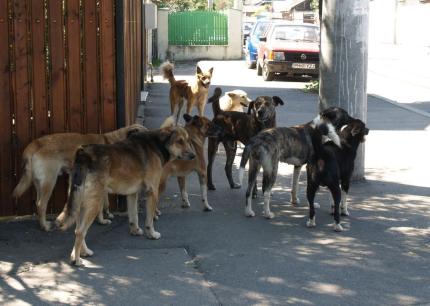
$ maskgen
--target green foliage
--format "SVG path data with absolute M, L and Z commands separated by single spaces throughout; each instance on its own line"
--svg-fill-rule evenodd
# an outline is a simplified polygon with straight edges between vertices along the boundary
M 163 8 L 167 8 L 172 11 L 178 11 L 199 10 L 203 10 L 207 9 L 207 0 L 153 0 L 152 2 L 158 6 L 156 7 Z
M 319 7 L 319 0 L 311 0 L 310 5 L 312 10 L 317 11 L 318 11 Z
M 303 90 L 304 92 L 311 93 L 319 93 L 319 80 L 314 80 L 305 85 L 305 88 Z

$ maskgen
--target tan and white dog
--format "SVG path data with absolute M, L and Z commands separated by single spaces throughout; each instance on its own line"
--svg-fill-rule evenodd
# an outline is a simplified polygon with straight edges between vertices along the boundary
M 52 224 L 46 220 L 46 211 L 48 202 L 50 198 L 58 177 L 63 172 L 70 174 L 72 168 L 76 150 L 82 145 L 91 144 L 109 144 L 126 139 L 127 135 L 132 132 L 148 130 L 140 124 L 135 124 L 104 134 L 58 133 L 44 136 L 34 140 L 26 147 L 23 153 L 23 172 L 20 180 L 12 194 L 14 198 L 18 198 L 33 184 L 36 190 L 37 196 L 36 202 L 39 221 L 41 228 L 47 231 L 51 229 Z M 101 211 L 98 220 L 101 224 L 108 224 L 111 222 L 103 218 L 103 211 Z M 108 200 L 105 204 L 105 212 L 111 217 L 108 210 Z
M 219 106 L 222 111 L 231 111 L 244 112 L 244 107 L 248 107 L 250 103 L 252 100 L 250 99 L 245 91 L 239 89 L 235 89 L 235 90 L 227 92 L 226 92 L 224 96 L 220 97 L 219 102 Z M 209 100 L 208 103 L 211 103 L 211 100 Z

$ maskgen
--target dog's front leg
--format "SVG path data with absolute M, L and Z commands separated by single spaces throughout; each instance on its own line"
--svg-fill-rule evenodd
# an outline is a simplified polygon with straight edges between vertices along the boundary
M 332 195 L 334 203 L 334 220 L 335 218 L 334 230 L 338 232 L 342 231 L 343 229 L 340 223 L 340 210 L 341 192 L 340 188 L 337 182 L 327 186 L 329 189 Z
M 290 201 L 292 205 L 298 205 L 300 202 L 298 196 L 299 181 L 300 177 L 301 169 L 302 166 L 294 166 L 292 181 L 291 197 L 291 201 Z
M 190 206 L 190 204 L 187 191 L 186 190 L 186 182 L 185 177 L 180 177 L 178 176 L 177 178 L 179 187 L 180 189 L 182 203 L 181 206 L 183 208 L 189 208 Z
M 209 205 L 207 197 L 207 185 L 206 180 L 207 182 L 204 163 L 202 166 L 201 164 L 201 169 L 198 174 L 199 178 L 200 187 L 203 205 L 204 207 L 204 211 L 211 211 L 213 210 L 211 206 Z
M 306 189 L 307 194 L 307 198 L 309 206 L 309 218 L 307 222 L 306 223 L 307 227 L 315 227 L 316 225 L 315 209 L 314 205 L 314 201 L 315 195 L 319 187 L 319 183 L 314 181 L 313 180 L 309 170 L 308 169 L 307 182 L 307 191 Z
M 225 172 L 231 188 L 234 189 L 238 189 L 242 186 L 236 183 L 235 183 L 232 177 L 232 166 L 236 155 L 237 145 L 236 141 L 224 141 L 223 143 L 226 153 L 226 159 L 227 157 L 225 168 Z
M 138 205 L 137 203 L 138 195 L 139 194 L 136 193 L 129 195 L 127 197 L 127 209 L 129 221 L 130 233 L 132 235 L 143 235 L 143 230 L 139 227 L 138 220 Z
M 145 229 L 145 233 L 149 239 L 157 239 L 161 238 L 161 234 L 160 233 L 155 231 L 154 228 L 154 219 L 156 208 L 156 206 L 158 202 L 158 194 L 153 190 L 155 189 L 151 189 L 148 193 L 147 195 L 146 204 L 146 214 Z
M 218 147 L 220 141 L 216 138 L 210 137 L 208 143 L 208 155 L 207 176 L 207 185 L 209 190 L 216 190 L 212 180 L 212 167 L 214 162 Z

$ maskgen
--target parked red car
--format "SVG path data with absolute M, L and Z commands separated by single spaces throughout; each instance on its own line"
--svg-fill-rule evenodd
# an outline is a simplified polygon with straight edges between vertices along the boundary
M 260 37 L 260 43 L 258 47 L 257 64 L 257 75 L 263 75 L 264 80 L 269 81 L 273 79 L 276 74 L 285 74 L 291 76 L 300 76 L 307 75 L 315 77 L 319 76 L 319 27 L 311 24 L 300 24 L 283 21 L 279 21 L 271 24 L 264 37 Z

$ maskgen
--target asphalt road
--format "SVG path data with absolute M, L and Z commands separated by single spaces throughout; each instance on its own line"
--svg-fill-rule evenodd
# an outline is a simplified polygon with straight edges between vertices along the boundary
M 323 189 L 316 195 L 321 207 L 317 212 L 317 228 L 306 229 L 305 175 L 302 175 L 299 208 L 288 204 L 292 167 L 282 163 L 272 198 L 272 207 L 276 217 L 270 221 L 262 217 L 262 197 L 254 200 L 255 218 L 244 217 L 244 189 L 230 190 L 224 174 L 224 155 L 221 147 L 216 160 L 214 180 L 218 190 L 209 193 L 209 202 L 215 211 L 203 213 L 196 174 L 188 178 L 191 209 L 181 209 L 176 180 L 171 178 L 160 204 L 163 214 L 155 226 L 163 237 L 157 241 L 128 236 L 127 219 L 118 215 L 111 226 L 92 225 L 89 232 L 88 244 L 97 254 L 85 260 L 86 268 L 73 269 L 67 264 L 74 233 L 41 233 L 34 220 L 0 224 L 0 271 L 4 272 L 0 279 L 0 303 L 42 304 L 46 303 L 123 305 L 128 304 L 161 305 L 422 305 L 430 302 L 430 230 L 429 131 L 430 119 L 369 96 L 367 124 L 371 130 L 366 143 L 366 180 L 353 183 L 350 194 L 350 217 L 341 218 L 345 232 L 335 233 L 332 229 L 328 193 Z M 203 68 L 215 67 L 211 91 L 218 85 L 225 91 L 239 87 L 248 92 L 249 96 L 279 95 L 287 104 L 278 108 L 278 126 L 294 125 L 311 120 L 317 113 L 317 95 L 302 92 L 305 82 L 283 79 L 266 83 L 256 76 L 255 70 L 247 70 L 241 61 L 201 63 Z M 146 126 L 156 128 L 169 113 L 168 84 L 157 76 L 149 88 L 150 94 L 145 110 Z M 189 79 L 195 70 L 194 63 L 177 64 L 175 74 Z M 207 117 L 211 117 L 210 107 L 206 108 Z

